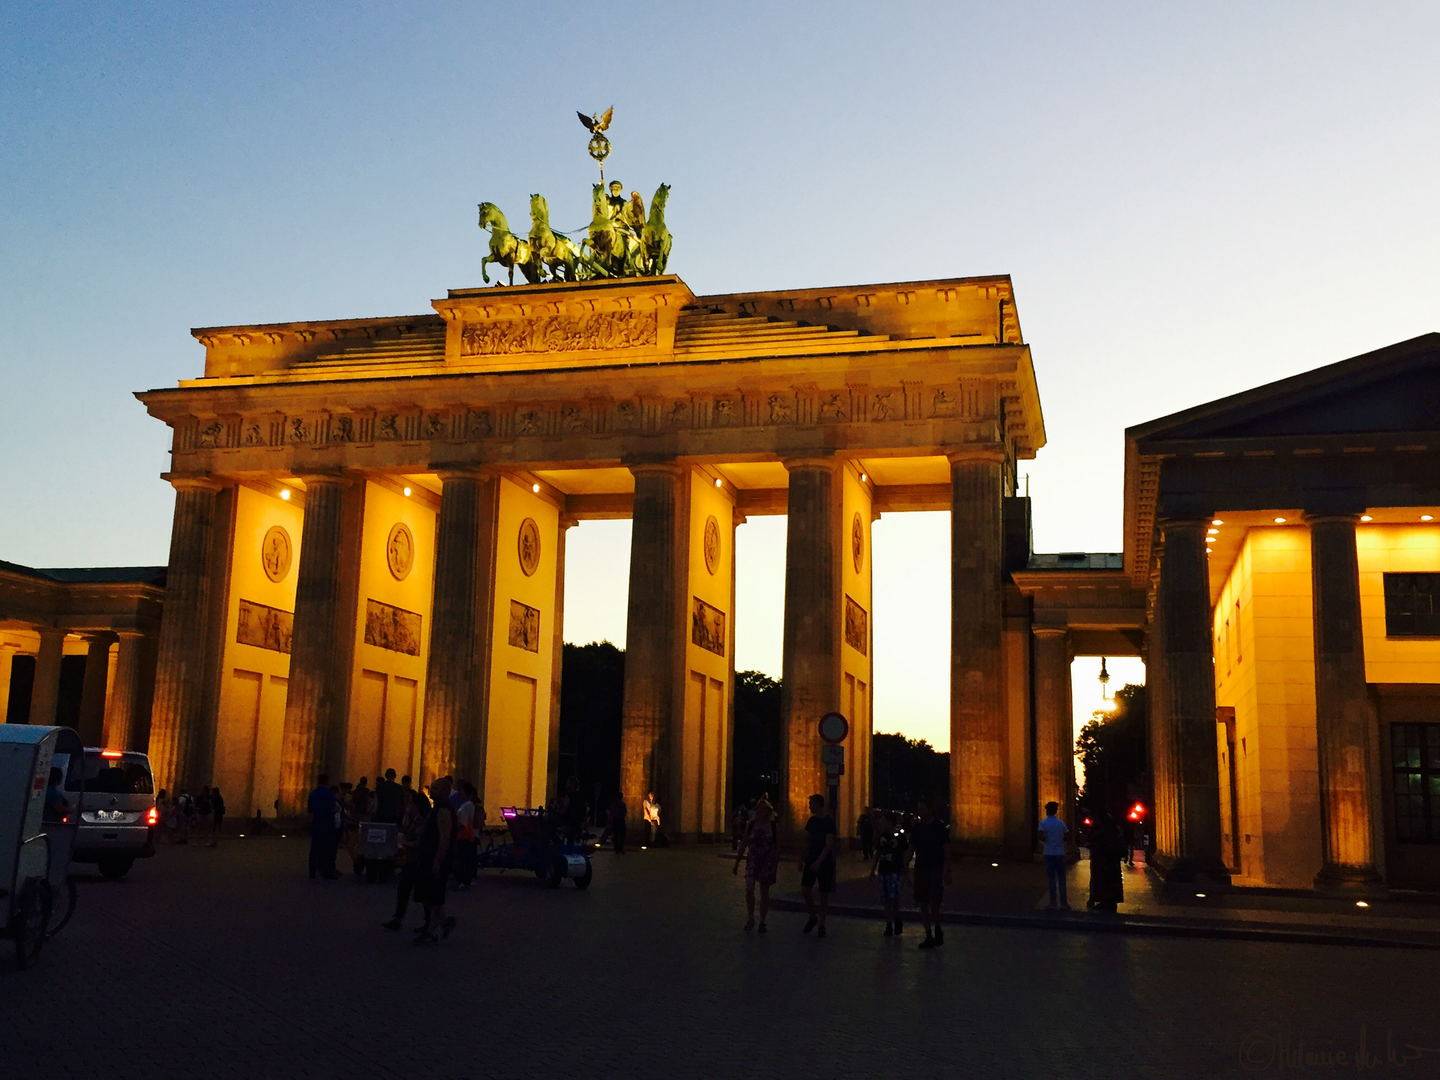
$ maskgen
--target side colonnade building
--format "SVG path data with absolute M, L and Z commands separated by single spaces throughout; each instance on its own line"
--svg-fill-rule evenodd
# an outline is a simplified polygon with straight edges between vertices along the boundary
M 952 511 L 952 798 L 955 839 L 974 850 L 1029 852 L 1033 825 L 1029 607 L 1006 575 L 1028 557 L 1028 503 L 1015 497 L 1016 461 L 1032 457 L 1046 441 L 1033 369 L 1007 277 L 697 297 L 676 276 L 452 291 L 425 316 L 204 328 L 205 375 L 138 396 L 173 432 L 174 526 L 148 748 L 162 786 L 218 782 L 244 814 L 299 814 L 317 773 L 358 778 L 390 767 L 424 782 L 443 773 L 474 780 L 488 807 L 540 804 L 556 789 L 566 529 L 582 519 L 632 518 L 622 744 L 622 788 L 633 815 L 648 790 L 665 806 L 667 832 L 694 839 L 726 831 L 734 686 L 735 531 L 752 514 L 788 514 L 784 609 L 782 819 L 803 823 L 807 796 L 826 787 L 816 721 L 834 709 L 851 720 L 839 815 L 848 832 L 869 795 L 873 686 L 871 523 L 883 511 Z

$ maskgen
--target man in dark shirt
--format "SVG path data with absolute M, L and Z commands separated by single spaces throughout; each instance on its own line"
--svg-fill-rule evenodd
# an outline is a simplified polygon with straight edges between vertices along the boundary
M 897 936 L 903 934 L 903 922 L 899 905 L 900 885 L 909 858 L 908 843 L 905 832 L 897 827 L 889 813 L 881 812 L 877 815 L 878 827 L 876 835 L 876 860 L 871 869 L 871 876 L 878 876 L 886 920 L 884 936 Z
M 810 817 L 805 826 L 806 838 L 806 853 L 800 865 L 802 876 L 802 891 L 809 916 L 802 932 L 807 934 L 818 926 L 818 938 L 826 937 L 825 919 L 827 914 L 829 894 L 834 891 L 836 880 L 837 831 L 834 818 L 825 811 L 825 798 L 817 794 L 809 798 Z M 820 896 L 818 914 L 812 891 L 818 885 Z
M 923 799 L 917 802 L 917 821 L 911 831 L 910 842 L 914 852 L 914 893 L 925 931 L 925 939 L 918 948 L 929 949 L 945 944 L 940 920 L 940 910 L 943 897 L 943 887 L 948 877 L 946 854 L 948 842 L 948 826 L 935 817 L 930 803 Z
M 319 774 L 316 788 L 309 794 L 308 809 L 311 816 L 311 842 L 309 860 L 309 876 L 312 880 L 318 874 L 327 879 L 334 879 L 338 876 L 334 866 L 339 833 L 335 820 L 338 804 L 334 794 L 330 788 L 328 774 Z
M 394 768 L 386 770 L 383 778 L 377 780 L 375 791 L 375 806 L 374 821 L 399 825 L 403 816 L 405 805 L 405 793 L 395 779 L 396 774 Z

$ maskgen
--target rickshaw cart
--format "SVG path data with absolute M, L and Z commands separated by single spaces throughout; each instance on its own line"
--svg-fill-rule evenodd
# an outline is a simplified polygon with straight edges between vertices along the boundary
M 588 847 L 564 842 L 559 835 L 558 819 L 543 808 L 532 809 L 507 807 L 502 809 L 502 816 L 509 830 L 509 842 L 496 843 L 492 841 L 476 854 L 479 868 L 519 869 L 532 871 L 552 888 L 557 888 L 568 877 L 578 890 L 587 888 L 591 882 L 593 874 Z
M 53 900 L 58 891 L 68 887 L 70 857 L 78 824 L 78 813 L 72 811 L 65 820 L 44 821 L 44 802 L 52 764 L 73 775 L 77 768 L 83 784 L 83 748 L 77 734 L 69 728 L 0 724 L 0 919 L 4 935 L 14 940 L 17 963 L 23 969 L 34 963 L 49 933 Z

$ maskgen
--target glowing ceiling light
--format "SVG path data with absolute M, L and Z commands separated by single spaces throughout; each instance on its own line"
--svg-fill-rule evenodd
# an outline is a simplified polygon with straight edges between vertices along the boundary
M 1366 515 L 1361 515 L 1360 520 L 1363 522 L 1370 522 L 1374 519 L 1371 515 L 1365 514 Z
M 1277 524 L 1282 524 L 1286 523 L 1287 518 L 1283 517 L 1275 517 L 1273 521 Z
M 720 478 L 716 478 L 714 483 L 717 489 L 723 487 L 723 480 Z
M 1218 528 L 1211 528 L 1207 530 L 1207 534 L 1211 536 L 1217 535 L 1219 531 Z
M 291 496 L 291 492 L 289 488 L 281 488 L 280 497 L 284 502 L 290 500 Z
M 541 491 L 540 484 L 536 483 L 532 485 L 532 492 L 537 494 Z
M 862 471 L 860 479 L 862 483 L 868 482 L 868 474 Z
M 1222 520 L 1217 518 L 1212 520 L 1212 525 L 1217 526 L 1222 526 L 1225 522 Z
M 1361 900 L 1356 902 L 1356 906 L 1359 908 L 1368 908 L 1369 906 L 1368 902 Z
M 405 497 L 409 497 L 412 493 L 412 488 L 408 486 L 403 488 L 403 493 Z
M 1424 514 L 1420 516 L 1420 520 L 1423 521 L 1428 522 L 1433 520 L 1433 516 L 1428 514 Z
M 1206 898 L 1206 894 L 1198 892 L 1195 894 L 1196 898 Z

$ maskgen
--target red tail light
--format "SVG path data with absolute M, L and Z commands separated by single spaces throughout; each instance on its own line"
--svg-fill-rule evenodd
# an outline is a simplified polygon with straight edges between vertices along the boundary
M 105 750 L 101 752 L 102 758 L 109 759 L 119 759 L 123 757 L 123 752 L 114 750 Z
M 147 825 L 152 826 L 156 826 L 158 823 L 158 808 L 153 806 L 148 810 L 147 821 Z

